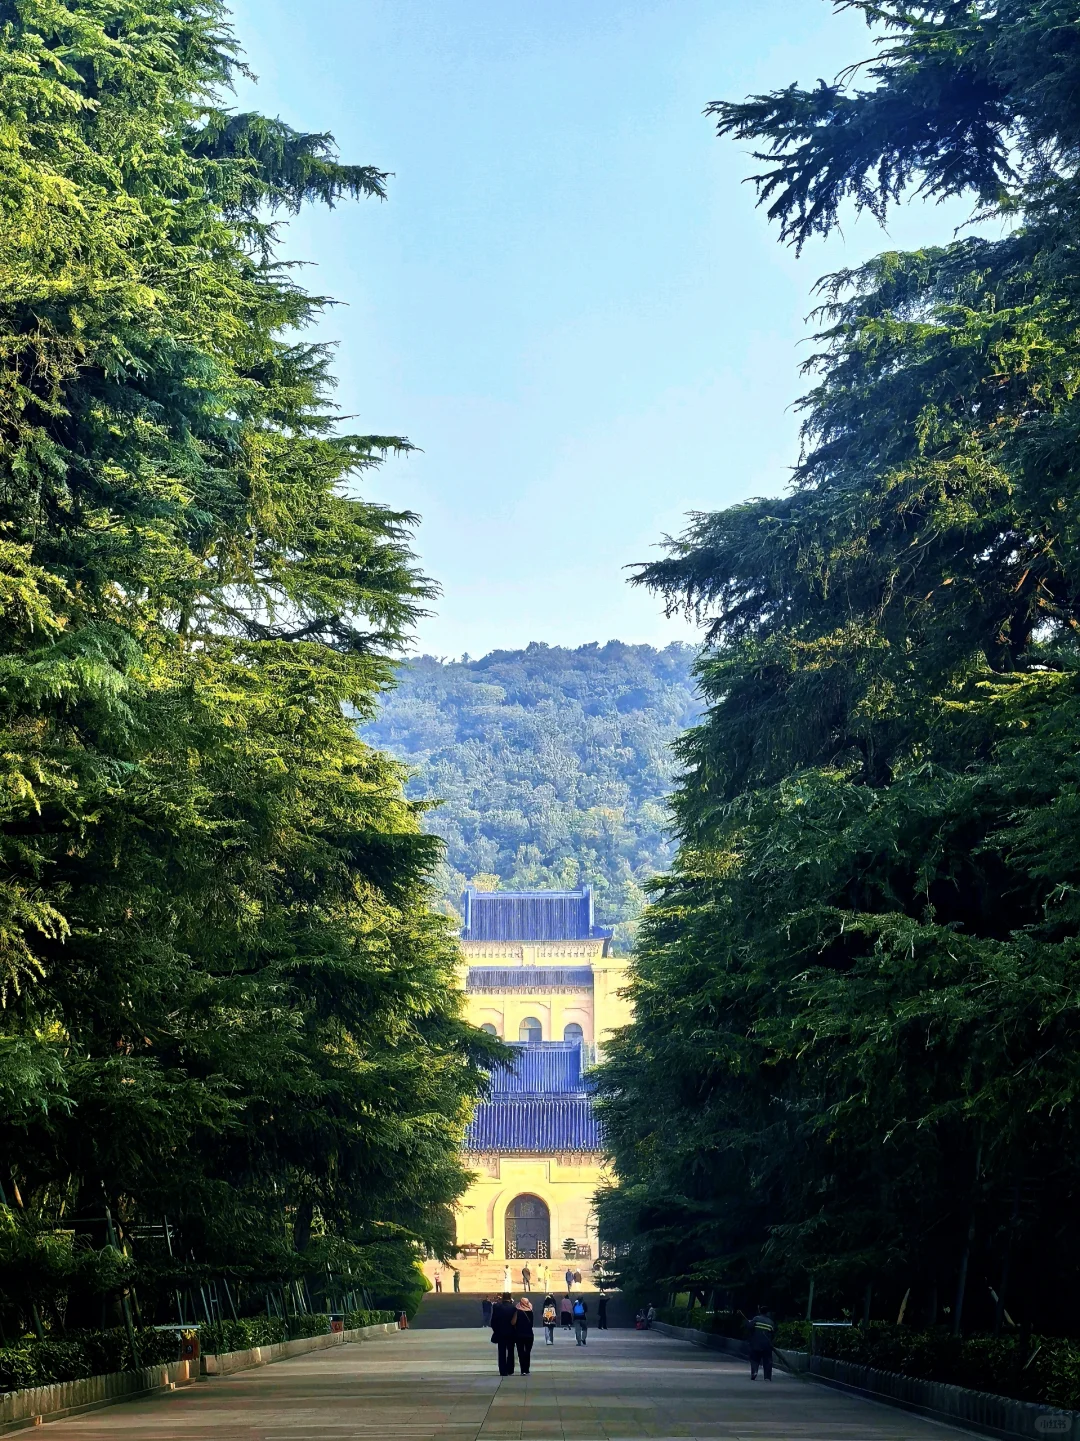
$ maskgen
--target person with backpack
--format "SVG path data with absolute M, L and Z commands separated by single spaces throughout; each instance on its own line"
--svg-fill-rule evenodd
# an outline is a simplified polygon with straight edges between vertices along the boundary
M 587 1345 L 587 1332 L 588 1326 L 587 1305 L 583 1297 L 579 1295 L 574 1300 L 572 1310 L 573 1324 L 577 1345 Z
M 553 1296 L 549 1294 L 545 1296 L 542 1316 L 546 1337 L 546 1344 L 553 1345 L 554 1330 L 557 1323 L 557 1312 Z

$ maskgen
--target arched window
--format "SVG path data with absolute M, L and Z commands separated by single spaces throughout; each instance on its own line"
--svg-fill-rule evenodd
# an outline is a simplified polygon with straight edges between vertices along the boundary
M 542 1040 L 542 1027 L 540 1021 L 534 1017 L 527 1017 L 521 1021 L 519 1029 L 519 1040 L 531 1044 L 539 1044 Z
M 581 1042 L 583 1039 L 583 1029 L 581 1025 L 577 1023 L 568 1023 L 564 1029 L 564 1041 L 569 1042 Z
M 492 1036 L 497 1036 L 498 1032 L 496 1026 L 491 1023 L 484 1023 L 479 1027 L 482 1031 Z

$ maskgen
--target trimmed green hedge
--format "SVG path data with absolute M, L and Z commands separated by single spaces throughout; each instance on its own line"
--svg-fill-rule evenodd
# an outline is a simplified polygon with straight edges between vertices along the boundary
M 1068 1409 L 1080 1409 L 1080 1342 L 1059 1338 L 1013 1335 L 960 1338 L 938 1331 L 917 1331 L 908 1327 L 877 1323 L 864 1328 L 818 1330 L 814 1334 L 814 1354 L 872 1366 L 876 1369 L 1028 1401 L 1040 1402 Z
M 59 1338 L 40 1341 L 31 1337 L 0 1348 L 0 1392 L 136 1369 L 126 1329 L 116 1328 L 101 1331 L 73 1331 Z M 179 1343 L 176 1333 L 141 1329 L 136 1332 L 139 1366 L 167 1365 L 178 1359 Z
M 201 1351 L 208 1353 L 220 1353 L 250 1349 L 305 1337 L 329 1334 L 331 1326 L 329 1313 L 315 1313 L 279 1319 L 262 1316 L 220 1322 L 211 1327 L 202 1327 L 200 1331 Z M 345 1330 L 358 1329 L 364 1326 L 392 1322 L 397 1318 L 390 1310 L 358 1310 L 343 1314 Z
M 322 1313 L 312 1313 L 284 1318 L 258 1316 L 236 1320 L 225 1320 L 199 1328 L 200 1348 L 203 1353 L 222 1353 L 240 1351 L 306 1337 L 329 1334 L 331 1328 L 329 1315 Z
M 30 1337 L 0 1348 L 0 1392 L 136 1369 L 125 1328 L 107 1330 L 70 1332 L 60 1338 L 41 1341 Z M 330 1317 L 326 1314 L 310 1314 L 283 1319 L 260 1316 L 199 1327 L 201 1350 L 214 1353 L 241 1350 L 331 1332 Z M 140 1367 L 170 1364 L 179 1358 L 179 1339 L 175 1331 L 159 1331 L 147 1328 L 135 1332 Z M 396 1321 L 395 1313 L 389 1310 L 357 1310 L 344 1315 L 344 1325 L 347 1330 Z
M 724 1311 L 707 1311 L 700 1307 L 657 1308 L 656 1319 L 668 1324 L 694 1329 L 736 1340 L 746 1340 L 747 1322 L 741 1314 Z
M 396 1313 L 391 1310 L 383 1309 L 349 1311 L 345 1314 L 344 1323 L 346 1330 L 359 1329 L 370 1325 L 387 1324 L 394 1323 L 397 1319 Z

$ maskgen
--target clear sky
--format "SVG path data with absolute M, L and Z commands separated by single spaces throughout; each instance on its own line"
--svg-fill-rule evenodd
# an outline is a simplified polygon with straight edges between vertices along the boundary
M 866 28 L 850 13 L 836 17 L 826 0 L 305 0 L 244 0 L 234 6 L 235 28 L 260 82 L 239 92 L 238 103 L 338 137 L 342 158 L 394 171 L 388 200 L 307 213 L 290 224 L 286 254 L 314 263 L 304 283 L 345 303 L 328 314 L 320 333 L 338 342 L 339 402 L 357 430 L 405 435 L 423 451 L 391 462 L 365 487 L 374 498 L 421 513 L 416 552 L 444 593 L 417 636 L 421 649 L 446 656 L 542 641 L 571 645 L 614 638 L 662 644 L 694 634 L 683 622 L 666 620 L 653 597 L 625 583 L 626 566 L 654 555 L 664 533 L 681 531 L 686 513 L 781 490 L 797 453 L 796 399 L 814 279 L 883 248 L 947 239 L 965 212 L 914 205 L 885 234 L 866 218 L 797 259 L 777 243 L 743 178 L 752 166 L 743 146 L 718 139 L 701 109 L 710 101 L 827 77 L 871 51 Z

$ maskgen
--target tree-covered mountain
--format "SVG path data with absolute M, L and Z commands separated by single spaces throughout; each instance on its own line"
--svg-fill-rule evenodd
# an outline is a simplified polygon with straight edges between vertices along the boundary
M 691 675 L 694 648 L 674 643 L 662 650 L 613 641 L 570 649 L 535 643 L 520 651 L 495 651 L 481 659 L 442 660 L 426 655 L 403 666 L 398 687 L 384 698 L 377 720 L 365 729 L 366 738 L 404 760 L 415 772 L 409 788 L 412 797 L 442 801 L 429 814 L 426 825 L 448 844 L 441 880 L 447 903 L 456 907 L 467 879 L 497 877 L 502 886 L 594 886 L 599 920 L 616 925 L 616 940 L 625 948 L 643 901 L 642 883 L 671 863 L 666 798 L 673 784 L 672 740 L 698 717 L 699 708 Z

